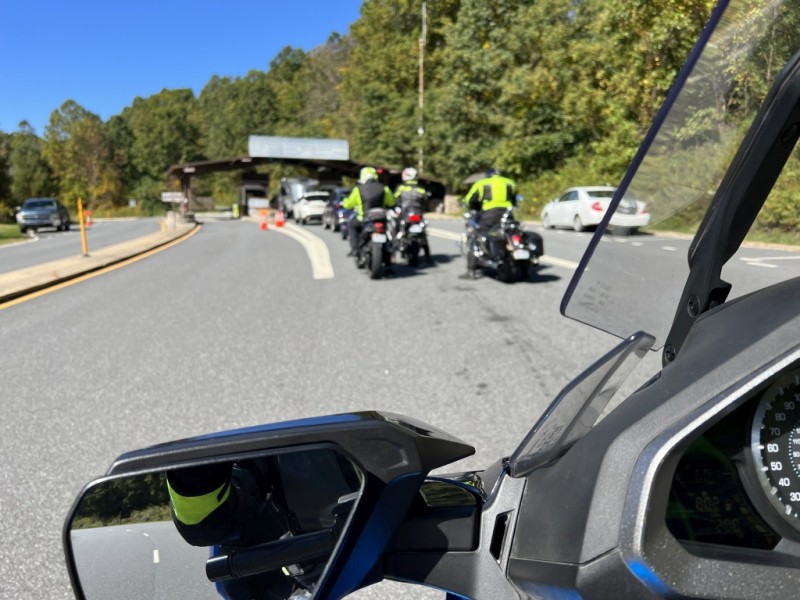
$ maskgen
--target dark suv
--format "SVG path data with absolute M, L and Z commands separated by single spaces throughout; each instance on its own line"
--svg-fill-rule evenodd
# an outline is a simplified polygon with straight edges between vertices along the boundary
M 16 220 L 22 233 L 26 233 L 29 229 L 35 231 L 42 227 L 53 227 L 57 230 L 69 231 L 71 225 L 69 212 L 60 202 L 53 198 L 32 198 L 25 201 L 16 213 Z

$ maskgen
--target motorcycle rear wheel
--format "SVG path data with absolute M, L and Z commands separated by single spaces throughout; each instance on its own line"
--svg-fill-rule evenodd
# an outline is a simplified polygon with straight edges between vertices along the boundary
M 378 279 L 382 276 L 383 259 L 382 252 L 380 251 L 372 250 L 370 258 L 370 279 Z
M 418 260 L 420 251 L 420 243 L 416 240 L 412 240 L 407 250 L 407 256 L 408 264 L 412 266 L 416 266 L 418 264 Z

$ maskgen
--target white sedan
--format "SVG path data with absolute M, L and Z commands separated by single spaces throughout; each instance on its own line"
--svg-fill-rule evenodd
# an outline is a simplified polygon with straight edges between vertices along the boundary
M 607 210 L 616 188 L 603 186 L 571 187 L 560 196 L 545 205 L 541 214 L 542 223 L 545 228 L 562 227 L 569 227 L 579 232 L 599 224 Z M 649 224 L 650 218 L 646 203 L 626 196 L 621 201 L 610 221 L 610 227 L 632 231 Z
M 322 222 L 323 215 L 330 196 L 330 191 L 324 190 L 309 190 L 304 192 L 293 206 L 293 214 L 297 223 L 304 224 L 312 220 Z

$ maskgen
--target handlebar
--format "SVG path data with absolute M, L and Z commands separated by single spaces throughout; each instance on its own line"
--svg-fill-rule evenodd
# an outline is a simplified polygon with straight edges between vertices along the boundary
M 241 578 L 277 570 L 288 565 L 328 558 L 332 552 L 336 542 L 336 537 L 333 529 L 326 529 L 313 533 L 303 534 L 249 547 L 244 547 L 210 558 L 206 562 L 206 575 L 211 582 L 215 582 Z

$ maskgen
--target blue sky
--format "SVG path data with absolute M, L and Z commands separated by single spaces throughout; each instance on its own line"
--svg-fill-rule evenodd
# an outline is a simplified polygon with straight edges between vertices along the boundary
M 123 110 L 136 96 L 147 97 L 164 89 L 191 88 L 197 95 L 212 75 L 236 77 L 254 69 L 267 70 L 270 62 L 285 45 L 309 50 L 325 42 L 332 32 L 346 33 L 359 14 L 361 0 L 183 0 L 0 0 L 0 131 L 17 131 L 19 121 L 27 120 L 41 136 L 52 112 L 69 98 L 105 120 Z

